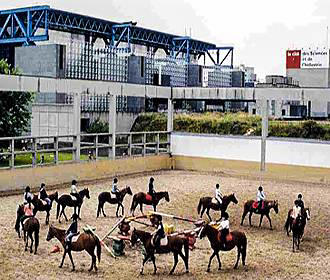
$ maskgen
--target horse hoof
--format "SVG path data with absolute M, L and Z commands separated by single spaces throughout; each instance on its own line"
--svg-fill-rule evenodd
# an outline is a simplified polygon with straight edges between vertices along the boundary
M 189 270 L 186 270 L 185 273 L 188 274 L 189 272 Z
M 38 254 L 36 253 L 38 252 L 34 252 L 34 255 Z
M 219 267 L 218 270 L 219 272 L 221 269 L 221 267 Z
M 237 269 L 238 267 L 239 266 L 234 266 L 234 269 Z
M 25 248 L 25 252 L 26 251 L 29 249 Z
M 209 268 L 205 271 L 209 273 L 210 272 L 210 268 Z
M 62 268 L 62 265 L 59 265 L 59 268 Z
M 143 271 L 140 271 L 140 275 L 143 275 Z

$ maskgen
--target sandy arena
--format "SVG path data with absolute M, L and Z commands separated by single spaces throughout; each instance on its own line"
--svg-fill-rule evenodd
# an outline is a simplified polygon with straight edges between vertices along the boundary
M 330 279 L 330 228 L 329 224 L 330 204 L 330 191 L 328 187 L 306 184 L 297 184 L 267 181 L 263 184 L 267 199 L 279 199 L 279 215 L 271 209 L 271 214 L 274 230 L 270 231 L 268 222 L 265 217 L 261 228 L 248 226 L 248 215 L 243 226 L 239 226 L 244 201 L 255 198 L 259 182 L 254 180 L 221 176 L 214 174 L 203 174 L 195 172 L 166 171 L 152 174 L 155 179 L 155 191 L 169 190 L 170 202 L 161 201 L 157 210 L 176 215 L 197 218 L 197 207 L 200 196 L 213 196 L 215 184 L 220 181 L 223 194 L 235 193 L 239 201 L 238 205 L 230 204 L 228 210 L 232 230 L 237 229 L 245 232 L 248 238 L 247 265 L 243 268 L 240 260 L 238 271 L 233 269 L 236 258 L 236 249 L 226 253 L 221 252 L 222 270 L 218 271 L 217 258 L 213 259 L 210 273 L 205 273 L 211 252 L 207 238 L 197 241 L 195 250 L 191 251 L 189 261 L 190 273 L 185 275 L 183 261 L 179 260 L 174 276 L 167 276 L 173 264 L 173 255 L 156 256 L 158 271 L 156 276 L 152 275 L 153 267 L 151 263 L 146 264 L 143 277 L 138 275 L 142 260 L 141 252 L 126 245 L 125 256 L 113 260 L 103 248 L 98 272 L 88 272 L 91 260 L 90 256 L 85 252 L 72 252 L 77 271 L 71 273 L 71 263 L 67 257 L 62 269 L 58 268 L 63 253 L 49 254 L 55 244 L 60 244 L 56 239 L 46 242 L 48 228 L 45 224 L 45 212 L 38 212 L 37 217 L 41 223 L 40 242 L 37 256 L 24 251 L 24 241 L 18 238 L 14 228 L 17 204 L 22 202 L 23 195 L 0 198 L 2 214 L 0 218 L 0 257 L 1 279 L 132 279 L 137 277 L 141 279 L 160 279 L 164 278 L 185 279 L 288 279 Z M 111 190 L 111 180 L 85 186 L 78 185 L 78 188 L 89 187 L 91 199 L 85 200 L 82 209 L 82 220 L 79 224 L 80 230 L 86 224 L 96 227 L 99 236 L 103 236 L 117 220 L 114 205 L 106 204 L 105 209 L 108 216 L 96 219 L 97 201 L 98 193 Z M 306 226 L 304 238 L 299 251 L 292 254 L 292 238 L 287 237 L 283 228 L 288 209 L 292 206 L 298 192 L 303 192 L 305 206 L 311 208 L 311 219 Z M 119 187 L 131 186 L 133 193 L 147 190 L 149 175 L 119 177 Z M 165 218 L 165 223 L 174 224 L 177 229 L 190 229 L 194 227 L 190 224 Z M 57 203 L 54 203 L 49 221 L 57 227 L 68 228 L 69 223 L 58 224 L 55 220 Z M 128 213 L 132 197 L 126 195 L 124 203 L 126 213 Z M 260 216 L 253 215 L 252 220 L 254 226 L 258 225 Z M 69 186 L 65 189 L 59 189 L 60 194 L 69 193 Z M 211 210 L 212 217 L 219 217 L 219 213 Z M 72 208 L 66 208 L 66 214 L 71 216 Z M 143 230 L 144 226 L 136 225 Z

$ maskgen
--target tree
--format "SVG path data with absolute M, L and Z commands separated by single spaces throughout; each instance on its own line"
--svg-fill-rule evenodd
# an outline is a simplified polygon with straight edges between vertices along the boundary
M 28 92 L 7 92 L 0 91 L 0 137 L 7 137 L 18 136 L 22 134 L 26 129 L 29 123 L 31 117 L 31 113 L 30 106 L 34 98 L 34 93 Z M 15 75 L 19 75 L 19 70 L 10 66 L 7 61 L 2 59 L 0 62 L 0 74 L 9 75 L 7 74 Z

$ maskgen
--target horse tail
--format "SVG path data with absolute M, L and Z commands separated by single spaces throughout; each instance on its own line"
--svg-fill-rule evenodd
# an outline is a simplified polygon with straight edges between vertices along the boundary
M 197 209 L 199 215 L 201 210 L 202 204 L 202 199 L 200 199 Z
M 39 221 L 37 225 L 36 224 L 35 235 L 35 247 L 36 249 L 39 245 L 39 236 L 40 226 Z
M 133 197 L 131 207 L 130 209 L 131 213 L 135 210 L 136 206 L 136 193 Z
M 187 238 L 185 238 L 184 243 L 184 248 L 186 261 L 186 263 L 187 261 L 186 266 L 188 266 L 189 254 L 189 239 Z
M 57 220 L 59 215 L 60 209 L 60 204 L 58 201 L 57 206 L 56 219 Z
M 99 216 L 100 211 L 101 213 L 101 206 L 100 199 L 99 199 L 97 213 L 97 219 Z
M 99 264 L 101 260 L 101 245 L 100 241 L 101 242 L 97 236 L 95 235 L 93 235 L 96 243 L 97 251 L 97 256 Z
M 289 227 L 289 222 L 290 224 L 289 219 L 289 218 L 288 216 L 284 226 L 285 230 L 288 231 Z
M 241 250 L 242 256 L 242 262 L 244 266 L 245 264 L 247 249 L 247 238 L 245 234 L 243 232 L 243 237 L 241 246 L 242 246 L 241 248 L 242 252 Z

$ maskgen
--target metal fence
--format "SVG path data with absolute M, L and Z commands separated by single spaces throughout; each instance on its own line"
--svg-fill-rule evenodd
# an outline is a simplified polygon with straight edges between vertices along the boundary
M 100 160 L 105 159 L 112 159 L 138 156 L 157 155 L 170 153 L 170 133 L 162 131 L 160 132 L 139 132 L 117 133 L 115 135 L 116 139 L 113 139 L 113 135 L 108 133 L 98 134 L 63 135 L 59 136 L 25 137 L 10 137 L 0 138 L 0 169 L 8 169 L 24 167 L 33 167 L 49 165 L 54 165 L 62 163 Z

